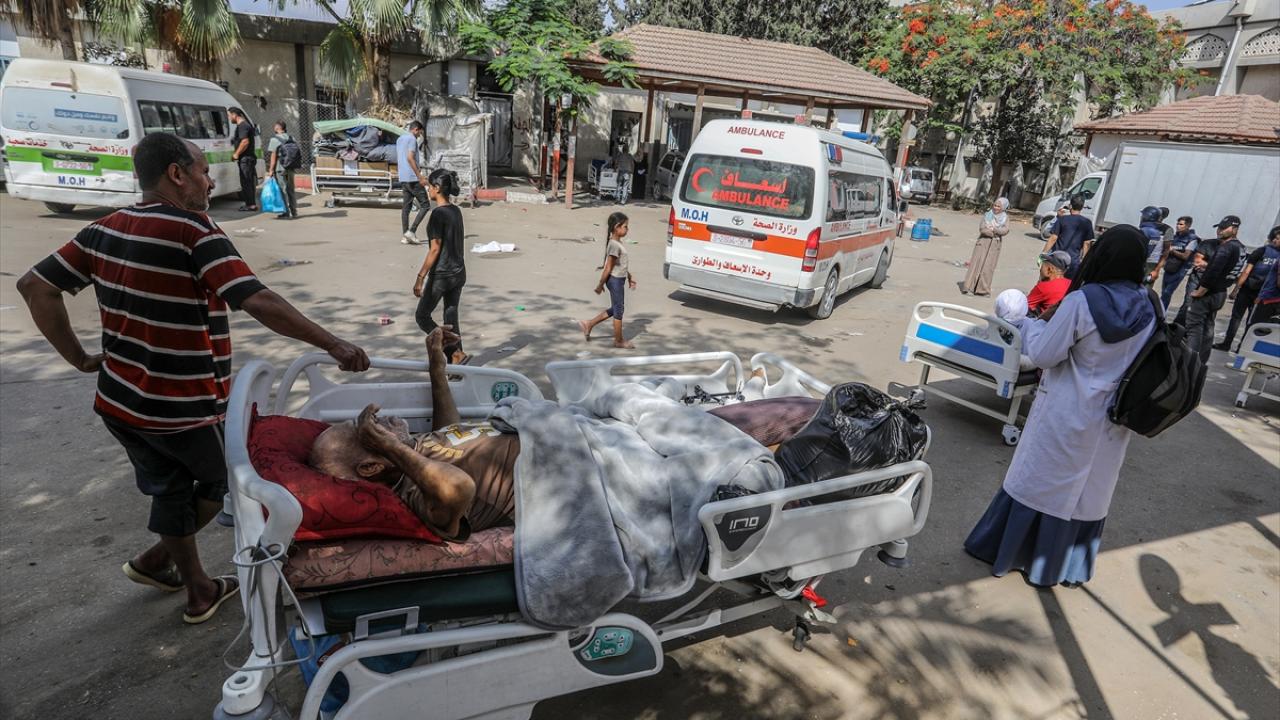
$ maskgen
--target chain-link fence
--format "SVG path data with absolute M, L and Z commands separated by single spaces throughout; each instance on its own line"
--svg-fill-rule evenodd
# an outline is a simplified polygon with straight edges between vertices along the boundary
M 316 88 L 317 101 L 302 99 L 293 99 L 288 101 L 296 105 L 298 112 L 298 128 L 293 134 L 302 149 L 304 166 L 310 166 L 314 161 L 314 152 L 312 139 L 314 131 L 314 122 L 319 121 L 349 118 L 345 105 L 345 93 L 321 87 Z

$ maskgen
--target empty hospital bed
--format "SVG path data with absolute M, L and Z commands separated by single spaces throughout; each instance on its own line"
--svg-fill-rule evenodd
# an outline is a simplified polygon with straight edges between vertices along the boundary
M 317 719 L 327 690 L 341 672 L 349 692 L 335 718 L 527 718 L 539 700 L 659 673 L 662 668 L 664 643 L 782 606 L 806 621 L 831 621 L 814 589 L 824 574 L 854 567 L 865 550 L 874 549 L 891 565 L 906 558 L 907 541 L 924 527 L 930 508 L 933 474 L 923 459 L 807 485 L 710 502 L 697 513 L 708 543 L 700 585 L 679 606 L 652 622 L 616 608 L 587 627 L 555 632 L 524 623 L 515 600 L 511 567 L 486 567 L 369 586 L 347 584 L 325 592 L 296 593 L 286 580 L 300 572 L 289 566 L 302 516 L 300 502 L 282 486 L 264 479 L 250 459 L 249 438 L 256 411 L 329 421 L 352 419 L 370 401 L 407 420 L 415 433 L 429 429 L 431 412 L 425 362 L 372 359 L 373 380 L 347 375 L 341 383 L 328 356 L 312 354 L 299 359 L 281 376 L 264 361 L 248 362 L 235 379 L 227 417 L 227 450 L 236 552 L 249 652 L 223 685 L 216 717 L 265 717 L 274 701 L 268 690 L 275 676 L 294 662 L 288 638 L 313 637 L 349 632 L 348 644 L 328 655 L 310 685 L 297 718 Z M 690 404 L 734 402 L 747 388 L 741 361 L 730 352 L 553 363 L 546 369 L 558 396 L 572 397 L 588 385 L 673 377 L 685 384 Z M 484 418 L 502 396 L 542 397 L 537 385 L 521 374 L 494 369 L 450 365 L 451 387 L 463 418 Z M 800 394 L 821 397 L 830 387 L 784 359 L 763 353 L 751 359 L 750 368 L 764 370 L 753 390 L 766 397 Z M 816 497 L 893 478 L 901 481 L 885 493 L 819 504 L 805 502 Z M 361 660 L 408 652 L 417 654 L 412 664 L 392 672 L 375 671 Z M 798 650 L 807 636 L 798 623 L 794 639 Z M 725 528 L 750 532 L 727 535 Z
M 1258 323 L 1250 326 L 1246 331 L 1234 364 L 1235 368 L 1246 372 L 1244 384 L 1235 401 L 1236 407 L 1245 408 L 1249 396 L 1259 396 L 1275 401 L 1280 401 L 1280 395 L 1267 391 L 1267 384 L 1280 376 L 1280 324 L 1270 323 Z M 1255 388 L 1255 381 L 1260 377 L 1262 382 Z
M 915 306 L 900 354 L 901 362 L 918 362 L 922 365 L 918 389 L 921 393 L 935 394 L 993 418 L 1004 421 L 1002 436 L 1006 445 L 1015 446 L 1020 438 L 1019 416 L 1024 398 L 1033 392 L 1038 382 L 1038 372 L 1021 357 L 1021 336 L 1017 327 L 991 314 L 953 304 L 937 302 L 921 302 Z M 1009 401 L 1008 411 L 998 411 L 957 396 L 929 382 L 932 369 L 939 369 L 994 391 L 998 398 Z

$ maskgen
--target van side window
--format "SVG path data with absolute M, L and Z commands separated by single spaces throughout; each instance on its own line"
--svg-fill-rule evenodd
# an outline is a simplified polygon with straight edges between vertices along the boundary
M 878 217 L 882 203 L 882 180 L 878 177 L 841 171 L 831 171 L 830 178 L 829 201 L 826 222 L 835 222 L 873 217 Z
M 223 108 L 142 100 L 138 102 L 138 107 L 144 134 L 163 132 L 172 133 L 187 139 L 200 139 L 223 138 L 228 136 L 225 112 Z
M 190 105 L 180 105 L 183 119 L 183 131 L 182 136 L 189 139 L 209 139 L 209 134 L 204 125 L 198 109 L 194 106 Z
M 225 138 L 229 136 L 227 125 L 227 121 L 225 112 L 222 108 L 216 107 L 204 106 L 199 109 L 206 128 L 210 134 L 210 138 Z

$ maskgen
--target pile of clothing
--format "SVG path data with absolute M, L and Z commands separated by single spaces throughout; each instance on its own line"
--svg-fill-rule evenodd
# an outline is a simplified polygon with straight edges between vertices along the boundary
M 315 157 L 336 157 L 345 161 L 378 162 L 396 163 L 395 135 L 373 125 L 359 125 L 334 132 L 318 135 L 314 142 Z

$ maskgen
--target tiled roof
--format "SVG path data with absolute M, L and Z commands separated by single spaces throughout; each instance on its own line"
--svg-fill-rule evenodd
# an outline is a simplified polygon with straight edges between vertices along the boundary
M 817 106 L 823 105 L 823 97 L 844 102 L 865 100 L 868 106 L 880 108 L 924 109 L 930 104 L 929 100 L 841 60 L 817 48 L 644 24 L 639 24 L 617 33 L 612 37 L 628 41 L 633 49 L 631 60 L 641 77 L 650 76 L 667 77 L 760 91 L 785 92 L 802 96 L 816 96 Z M 596 55 L 588 60 L 601 62 Z
M 1155 135 L 1169 139 L 1256 144 L 1280 144 L 1280 104 L 1257 95 L 1225 95 L 1197 97 L 1144 111 L 1075 125 L 1077 130 L 1098 134 Z

